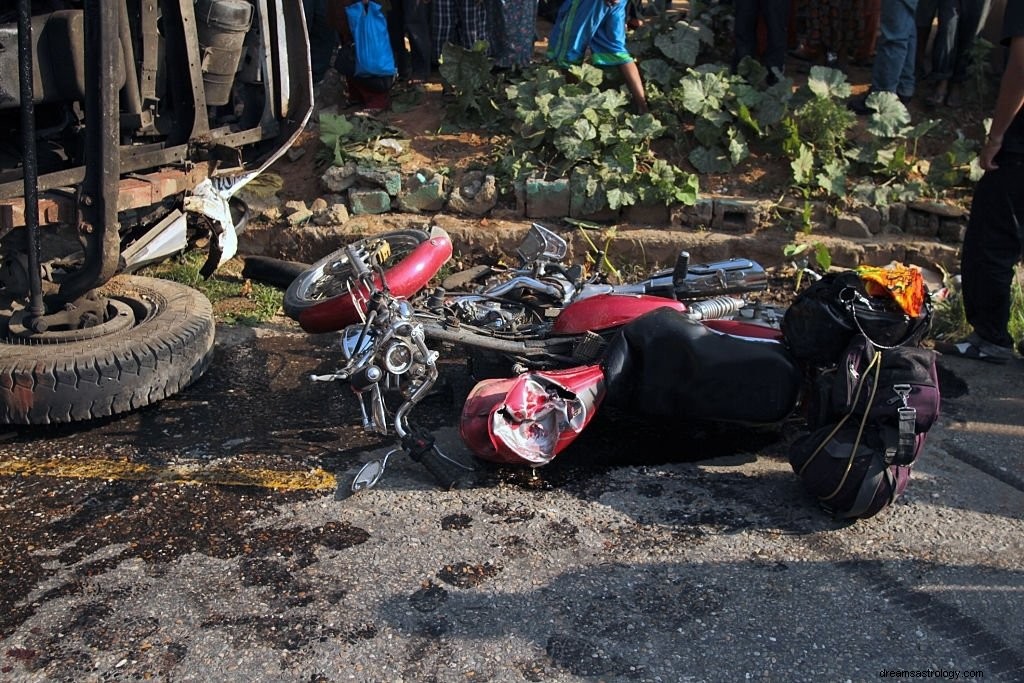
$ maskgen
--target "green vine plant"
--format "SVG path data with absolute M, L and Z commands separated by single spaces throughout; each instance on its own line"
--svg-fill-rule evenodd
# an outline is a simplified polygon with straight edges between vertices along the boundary
M 613 210 L 643 202 L 695 204 L 698 192 L 698 177 L 656 157 L 651 148 L 652 141 L 664 135 L 665 126 L 651 114 L 635 115 L 628 112 L 629 98 L 620 88 L 606 86 L 604 71 L 584 63 L 569 68 L 567 72 L 549 68 L 534 69 L 532 77 L 506 87 L 507 98 L 513 106 L 512 135 L 507 142 L 502 169 L 507 177 L 519 182 L 528 177 L 558 178 L 581 175 L 587 198 L 599 197 L 600 203 Z
M 500 127 L 506 116 L 502 109 L 500 93 L 504 84 L 503 79 L 493 71 L 494 62 L 488 57 L 488 42 L 478 41 L 470 50 L 448 42 L 442 49 L 439 71 L 447 90 L 445 124 L 455 129 Z
M 862 144 L 848 153 L 848 157 L 876 177 L 873 181 L 858 184 L 854 189 L 854 195 L 864 203 L 883 207 L 894 201 L 908 201 L 919 198 L 923 193 L 922 180 L 928 171 L 928 162 L 917 155 L 917 148 L 920 140 L 939 123 L 934 120 L 926 120 L 911 126 L 911 116 L 906 107 L 893 92 L 872 92 L 864 102 L 873 111 L 868 120 L 867 130 L 872 136 Z
M 786 245 L 783 249 L 784 256 L 789 259 L 795 270 L 795 291 L 800 289 L 803 277 L 807 271 L 811 269 L 809 257 L 813 256 L 816 272 L 827 273 L 832 265 L 832 256 L 827 246 L 820 242 L 794 242 Z
M 350 161 L 388 167 L 395 167 L 399 165 L 397 158 L 405 151 L 405 133 L 399 129 L 387 125 L 375 118 L 363 116 L 347 116 L 322 113 L 319 118 L 319 133 L 322 144 L 321 159 L 330 164 L 341 166 Z M 395 142 L 389 145 L 381 145 L 380 142 L 387 139 Z
M 845 105 L 851 88 L 842 72 L 818 66 L 811 69 L 806 85 L 795 91 L 791 78 L 773 79 L 755 60 L 745 59 L 733 73 L 726 64 L 732 44 L 732 9 L 724 3 L 693 1 L 686 20 L 665 12 L 629 34 L 629 50 L 637 59 L 647 89 L 650 113 L 639 116 L 629 113 L 630 101 L 616 69 L 604 70 L 586 64 L 559 70 L 546 64 L 526 69 L 514 77 L 496 71 L 483 41 L 469 50 L 449 44 L 443 48 L 440 71 L 445 84 L 446 128 L 494 130 L 494 168 L 505 193 L 531 179 L 569 179 L 575 190 L 582 189 L 586 211 L 596 213 L 644 203 L 697 203 L 700 174 L 727 173 L 754 155 L 789 159 L 792 191 L 804 200 L 799 219 L 804 232 L 810 232 L 812 201 L 821 198 L 835 205 L 867 204 L 881 207 L 969 183 L 977 178 L 976 144 L 961 133 L 951 145 L 929 162 L 918 154 L 919 143 L 938 123 L 926 120 L 914 125 L 905 106 L 891 93 L 872 93 L 865 102 L 875 111 L 861 128 Z M 350 119 L 322 116 L 321 135 L 334 164 L 361 155 L 373 147 Z

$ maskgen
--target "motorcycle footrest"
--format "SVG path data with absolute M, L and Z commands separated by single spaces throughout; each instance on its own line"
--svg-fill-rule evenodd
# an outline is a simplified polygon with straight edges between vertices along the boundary
M 572 359 L 582 364 L 588 364 L 593 362 L 600 358 L 606 348 L 607 344 L 602 336 L 592 331 L 588 331 L 574 347 L 572 351 Z

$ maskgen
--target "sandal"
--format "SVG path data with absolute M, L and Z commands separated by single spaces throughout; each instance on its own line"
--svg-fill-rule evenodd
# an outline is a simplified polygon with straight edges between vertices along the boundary
M 1014 355 L 1013 349 L 992 344 L 972 333 L 965 340 L 958 342 L 940 342 L 935 344 L 935 350 L 943 354 L 998 364 L 1003 364 L 1013 359 Z

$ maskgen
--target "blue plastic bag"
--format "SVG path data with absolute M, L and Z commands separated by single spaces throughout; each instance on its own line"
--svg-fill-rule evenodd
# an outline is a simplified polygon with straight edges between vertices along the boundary
M 396 73 L 395 61 L 390 45 L 386 19 L 380 4 L 367 0 L 348 5 L 345 10 L 355 45 L 356 57 L 355 77 L 393 77 Z

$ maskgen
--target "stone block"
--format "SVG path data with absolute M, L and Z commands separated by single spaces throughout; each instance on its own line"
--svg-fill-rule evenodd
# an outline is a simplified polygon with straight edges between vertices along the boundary
M 904 228 L 907 217 L 907 205 L 901 202 L 896 202 L 889 205 L 889 212 L 888 223 Z
M 836 219 L 834 228 L 834 232 L 838 235 L 849 238 L 870 238 L 872 233 L 867 224 L 859 215 L 847 214 L 840 214 Z
M 382 214 L 391 211 L 391 197 L 385 190 L 368 190 L 352 188 L 348 194 L 349 204 L 351 208 L 351 212 L 356 215 L 365 214 Z
M 453 190 L 448 200 L 448 208 L 454 212 L 475 216 L 483 216 L 497 205 L 497 185 L 495 177 L 482 171 L 470 171 L 463 175 L 458 184 Z
M 715 202 L 711 228 L 718 230 L 736 232 L 750 232 L 755 230 L 760 226 L 762 209 L 759 201 L 731 198 L 717 198 Z
M 313 216 L 313 212 L 307 208 L 303 208 L 292 212 L 287 215 L 287 220 L 290 225 L 301 225 L 307 223 Z
M 963 242 L 964 235 L 966 231 L 966 223 L 964 220 L 951 218 L 940 218 L 938 234 L 938 238 L 945 243 L 959 244 Z
M 313 215 L 313 211 L 308 207 L 304 201 L 298 200 L 291 200 L 284 203 L 284 214 L 289 224 L 294 225 L 300 225 L 306 223 Z
M 355 162 L 348 162 L 340 166 L 330 166 L 321 178 L 322 185 L 330 192 L 335 193 L 340 193 L 345 191 L 352 187 L 357 181 L 357 168 Z
M 570 214 L 571 193 L 568 179 L 558 179 L 550 181 L 534 178 L 528 178 L 525 182 L 526 216 L 530 218 L 546 218 L 563 217 Z
M 714 213 L 714 200 L 709 198 L 699 198 L 696 204 L 692 206 L 678 205 L 671 209 L 671 224 L 675 227 L 694 229 L 705 229 L 710 227 L 713 221 Z
M 880 233 L 882 229 L 882 225 L 884 216 L 878 208 L 871 206 L 861 206 L 857 211 L 858 215 L 872 235 L 876 235 Z
M 406 184 L 407 190 L 399 195 L 399 205 L 403 210 L 413 212 L 436 212 L 442 209 L 447 199 L 444 175 L 427 171 L 420 171 L 410 176 Z
M 904 227 L 905 233 L 920 237 L 935 238 L 938 236 L 939 224 L 939 217 L 937 214 L 908 209 Z
M 936 215 L 947 218 L 960 218 L 965 216 L 967 212 L 963 207 L 947 203 L 934 201 L 919 200 L 908 203 L 909 208 L 913 210 Z
M 322 210 L 314 212 L 313 219 L 313 223 L 319 226 L 337 225 L 341 225 L 345 223 L 349 220 L 349 213 L 347 205 L 342 201 L 327 204 Z
M 401 174 L 398 170 L 369 166 L 357 165 L 356 170 L 356 177 L 359 182 L 378 187 L 383 188 L 390 196 L 395 197 L 401 192 L 402 184 L 402 178 Z
M 662 203 L 649 203 L 645 202 L 631 205 L 624 207 L 622 212 L 625 219 L 630 224 L 662 227 L 670 224 L 671 218 L 669 205 Z

